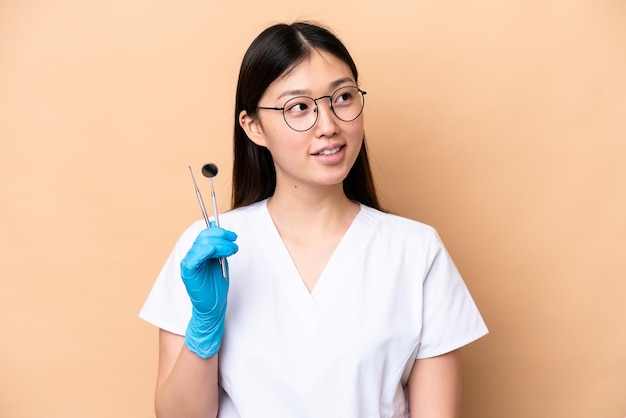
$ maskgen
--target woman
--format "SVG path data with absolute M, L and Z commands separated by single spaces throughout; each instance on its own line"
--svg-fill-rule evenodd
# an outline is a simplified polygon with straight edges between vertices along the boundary
M 206 228 L 199 220 L 184 232 L 162 270 L 140 315 L 160 328 L 159 363 L 155 404 L 158 417 L 356 417 L 407 417 L 459 417 L 460 371 L 458 348 L 486 334 L 486 328 L 466 288 L 433 227 L 380 211 L 368 162 L 364 136 L 364 91 L 359 88 L 357 68 L 343 44 L 326 28 L 301 22 L 272 26 L 256 37 L 243 58 L 237 89 L 234 141 L 233 209 L 220 217 L 221 227 Z M 227 258 L 227 278 L 223 277 L 219 259 Z

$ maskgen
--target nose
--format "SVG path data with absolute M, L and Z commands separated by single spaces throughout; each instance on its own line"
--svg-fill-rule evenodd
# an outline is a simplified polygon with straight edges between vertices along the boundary
M 316 100 L 317 110 L 317 121 L 315 125 L 315 132 L 317 137 L 327 137 L 336 134 L 338 130 L 338 120 L 333 111 L 330 104 L 330 97 L 327 96 Z M 323 101 L 319 102 L 319 99 L 329 98 L 329 102 Z

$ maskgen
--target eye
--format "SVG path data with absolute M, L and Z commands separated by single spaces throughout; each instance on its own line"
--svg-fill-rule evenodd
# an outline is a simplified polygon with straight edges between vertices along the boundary
M 285 104 L 284 109 L 285 112 L 290 114 L 297 115 L 305 113 L 309 113 L 315 107 L 315 103 L 311 99 L 303 97 L 297 97 L 290 100 Z
M 355 93 L 352 88 L 347 88 L 349 89 L 342 90 L 336 93 L 334 97 L 333 104 L 333 105 L 340 106 L 344 106 L 348 105 L 353 101 Z
M 309 107 L 306 103 L 298 102 L 300 103 L 295 103 L 290 105 L 287 109 L 290 112 L 299 112 L 306 111 Z

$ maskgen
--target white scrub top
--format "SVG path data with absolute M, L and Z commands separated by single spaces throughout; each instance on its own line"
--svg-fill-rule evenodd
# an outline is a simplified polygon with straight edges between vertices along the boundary
M 308 291 L 273 223 L 264 200 L 220 215 L 221 227 L 237 233 L 239 252 L 229 258 L 230 285 L 223 343 L 219 354 L 220 418 L 241 418 L 258 417 L 287 418 L 392 418 L 408 416 L 405 387 L 415 359 L 431 357 L 449 352 L 485 335 L 487 329 L 463 281 L 434 229 L 419 222 L 378 211 L 364 205 L 329 260 L 312 292 Z M 159 275 L 139 316 L 162 329 L 184 336 L 191 313 L 191 305 L 180 276 L 179 264 L 205 223 L 198 220 L 183 233 Z

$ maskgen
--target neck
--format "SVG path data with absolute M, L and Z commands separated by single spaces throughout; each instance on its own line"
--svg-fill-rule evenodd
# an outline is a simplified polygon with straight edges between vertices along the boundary
M 360 210 L 360 205 L 348 199 L 343 192 L 343 185 L 339 184 L 327 187 L 311 189 L 299 187 L 283 188 L 277 188 L 275 193 L 268 201 L 268 209 L 279 231 L 298 231 L 303 232 L 307 230 L 321 232 L 337 228 L 347 228 Z

